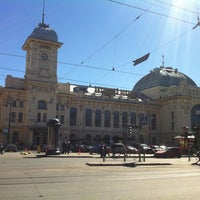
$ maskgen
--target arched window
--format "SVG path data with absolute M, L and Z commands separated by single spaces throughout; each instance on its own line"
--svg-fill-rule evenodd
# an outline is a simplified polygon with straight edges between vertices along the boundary
M 127 112 L 123 112 L 122 115 L 122 127 L 126 127 L 128 122 L 128 113 Z
M 95 127 L 101 127 L 101 110 L 96 110 L 95 115 Z
M 196 126 L 200 127 L 200 104 L 198 104 L 194 106 L 191 111 L 191 127 L 192 129 Z
M 113 124 L 114 128 L 119 128 L 119 112 L 118 111 L 114 111 Z
M 47 105 L 46 101 L 42 100 L 39 100 L 38 103 L 38 109 L 42 110 L 46 110 L 47 109 Z
M 104 114 L 104 126 L 106 127 L 110 127 L 110 111 L 106 110 Z
M 131 124 L 136 125 L 136 113 L 135 112 L 131 112 L 131 120 L 130 118 Z
M 85 126 L 90 126 L 91 128 L 92 124 L 92 110 L 90 109 L 86 109 L 85 116 Z
M 77 120 L 77 108 L 73 107 L 71 107 L 70 110 L 70 125 L 72 126 L 76 126 Z

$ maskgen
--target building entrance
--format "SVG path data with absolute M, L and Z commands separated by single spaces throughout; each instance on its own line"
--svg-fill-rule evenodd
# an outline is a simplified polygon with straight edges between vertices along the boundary
M 38 145 L 39 145 L 42 151 L 44 151 L 44 149 L 47 144 L 48 129 L 46 128 L 38 128 L 34 130 L 33 133 L 33 147 L 36 149 Z

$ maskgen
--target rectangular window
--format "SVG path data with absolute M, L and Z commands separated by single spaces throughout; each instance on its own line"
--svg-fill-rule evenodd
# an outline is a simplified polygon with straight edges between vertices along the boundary
M 16 101 L 12 101 L 12 107 L 16 107 Z
M 122 115 L 122 127 L 126 127 L 128 123 L 128 113 L 127 112 L 123 112 Z
M 171 114 L 171 118 L 174 119 L 174 111 L 172 111 Z
M 71 107 L 70 110 L 70 125 L 72 126 L 76 126 L 77 116 L 77 108 L 73 107 Z
M 15 122 L 16 118 L 16 114 L 17 113 L 13 112 L 11 114 L 11 120 L 10 118 L 11 122 Z
M 24 102 L 22 101 L 19 102 L 19 107 L 23 107 L 24 106 Z
M 92 110 L 90 109 L 86 109 L 85 116 L 85 126 L 90 126 L 91 128 L 92 124 Z
M 101 110 L 96 110 L 95 115 L 95 127 L 101 127 Z
M 106 127 L 110 127 L 110 111 L 108 111 L 106 110 L 104 114 L 104 126 Z
M 136 113 L 135 112 L 131 112 L 131 117 L 130 121 L 132 125 L 136 125 Z
M 64 107 L 65 109 L 64 105 L 61 105 L 61 111 L 64 111 Z
M 46 101 L 41 100 L 39 101 L 38 102 L 38 109 L 45 110 L 47 109 L 47 105 Z
M 47 114 L 45 113 L 43 113 L 43 122 L 46 122 L 47 116 Z
M 23 114 L 24 113 L 20 112 L 19 111 L 18 122 L 22 122 L 23 120 Z
M 37 122 L 40 122 L 41 120 L 41 113 L 37 113 Z
M 119 112 L 118 111 L 114 111 L 113 124 L 114 128 L 119 128 Z

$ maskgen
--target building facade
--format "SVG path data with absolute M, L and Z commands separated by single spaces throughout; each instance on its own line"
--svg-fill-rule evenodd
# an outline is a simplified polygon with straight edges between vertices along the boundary
M 8 75 L 5 81 L 5 87 L 1 87 L 0 92 L 0 141 L 4 143 L 14 143 L 20 146 L 26 145 L 36 148 L 37 145 L 46 145 L 48 134 L 47 122 L 52 118 L 58 118 L 62 125 L 60 129 L 61 137 L 61 141 L 68 140 L 74 143 L 79 143 L 83 142 L 92 144 L 104 142 L 109 143 L 115 141 L 122 141 L 130 144 L 135 143 L 160 144 L 175 144 L 174 137 L 182 132 L 182 127 L 187 125 L 192 129 L 200 124 L 200 90 L 191 79 L 176 69 L 163 66 L 154 69 L 150 73 L 139 80 L 131 91 L 121 90 L 114 88 L 95 87 L 65 83 L 59 83 L 57 80 L 57 59 L 58 51 L 62 44 L 58 39 L 57 33 L 42 21 L 33 31 L 24 44 L 22 48 L 26 53 L 26 69 L 24 78 L 19 78 Z

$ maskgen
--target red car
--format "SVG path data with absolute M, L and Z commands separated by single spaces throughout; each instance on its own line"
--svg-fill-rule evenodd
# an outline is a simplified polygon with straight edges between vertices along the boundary
M 164 150 L 163 150 L 155 152 L 154 157 L 159 158 L 180 158 L 182 155 L 180 148 L 176 147 L 168 147 Z

